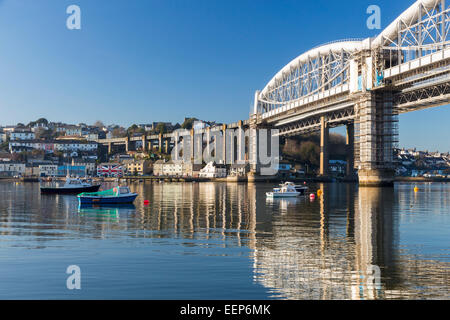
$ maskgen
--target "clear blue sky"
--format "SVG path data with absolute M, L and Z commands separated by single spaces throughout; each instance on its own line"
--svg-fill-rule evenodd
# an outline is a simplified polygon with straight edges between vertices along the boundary
M 193 116 L 206 120 L 229 122 L 248 118 L 255 89 L 262 89 L 275 73 L 292 59 L 314 46 L 337 39 L 375 36 L 379 31 L 366 29 L 366 8 L 373 3 L 382 8 L 382 27 L 386 26 L 411 4 L 413 0 L 352 0 L 340 1 L 318 0 L 313 1 L 213 0 L 158 1 L 146 0 L 0 0 L 0 125 L 31 121 L 41 117 L 54 121 L 93 123 L 97 120 L 124 125 L 162 121 L 182 122 L 185 116 Z M 445 151 L 450 150 L 449 108 L 446 106 L 401 116 L 400 137 L 402 146 Z M 71 4 L 78 4 L 82 11 L 82 30 L 71 30 L 66 29 L 66 7 Z

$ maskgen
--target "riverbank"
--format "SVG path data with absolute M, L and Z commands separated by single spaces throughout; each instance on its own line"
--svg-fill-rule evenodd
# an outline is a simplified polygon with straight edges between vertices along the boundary
M 273 176 L 251 176 L 237 176 L 221 178 L 181 177 L 159 176 L 125 176 L 119 179 L 129 182 L 152 182 L 150 181 L 163 182 L 220 182 L 237 183 L 246 182 L 257 183 L 278 182 L 291 181 L 297 183 L 330 183 L 334 182 L 353 183 L 357 183 L 357 179 L 336 178 L 328 177 L 306 177 L 292 178 Z M 438 182 L 450 182 L 450 178 L 430 177 L 396 177 L 394 182 L 408 182 L 415 183 Z M 9 177 L 0 177 L 0 182 L 39 182 L 39 178 L 35 177 L 23 177 L 19 178 Z M 93 177 L 92 180 L 96 182 L 116 182 L 118 178 L 103 178 Z M 53 181 L 62 181 L 66 178 L 54 178 Z

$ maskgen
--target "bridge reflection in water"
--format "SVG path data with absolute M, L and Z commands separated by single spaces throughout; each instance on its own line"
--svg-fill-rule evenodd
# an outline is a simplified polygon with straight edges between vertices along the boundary
M 397 194 L 391 189 L 360 188 L 352 184 L 325 184 L 318 186 L 325 194 L 312 203 L 308 198 L 267 200 L 264 193 L 272 187 L 268 185 L 224 184 L 205 183 L 201 184 L 181 184 L 152 185 L 152 204 L 149 208 L 141 207 L 140 223 L 143 228 L 165 232 L 151 235 L 158 237 L 172 237 L 174 233 L 181 237 L 199 240 L 200 245 L 210 245 L 212 239 L 215 247 L 248 246 L 251 250 L 250 257 L 253 262 L 254 282 L 262 285 L 270 291 L 272 297 L 295 299 L 370 299 L 393 298 L 422 298 L 427 291 L 428 297 L 438 297 L 449 290 L 448 275 L 449 265 L 439 261 L 428 261 L 402 253 L 399 244 L 399 219 Z M 138 185 L 139 192 L 149 194 L 143 185 Z

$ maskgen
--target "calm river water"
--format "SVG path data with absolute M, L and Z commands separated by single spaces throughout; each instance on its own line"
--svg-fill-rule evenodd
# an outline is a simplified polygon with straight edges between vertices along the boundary
M 0 299 L 288 299 L 450 299 L 450 183 L 419 184 L 420 192 L 414 193 L 413 184 L 397 184 L 394 189 L 359 188 L 351 184 L 311 185 L 311 190 L 323 189 L 325 195 L 313 201 L 308 198 L 266 201 L 265 193 L 273 188 L 273 184 L 181 183 L 138 183 L 129 185 L 139 195 L 134 206 L 110 208 L 79 208 L 75 196 L 40 195 L 38 183 L 2 183 L 0 187 Z M 68 265 L 78 265 L 81 271 L 81 290 L 68 290 L 66 285 Z M 143 200 L 150 200 L 150 206 L 143 206 Z

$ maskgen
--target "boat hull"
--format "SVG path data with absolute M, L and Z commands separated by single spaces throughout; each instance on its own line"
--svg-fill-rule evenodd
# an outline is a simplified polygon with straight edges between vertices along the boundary
M 132 204 L 136 198 L 138 194 L 135 194 L 131 195 L 115 197 L 106 197 L 84 196 L 78 196 L 79 204 L 82 205 L 88 205 L 86 204 L 94 205 L 98 205 L 119 204 Z
M 299 192 L 301 196 L 305 195 L 308 190 L 308 188 L 306 187 L 298 187 L 296 186 L 295 188 L 297 192 Z
M 297 197 L 301 194 L 298 192 L 290 192 L 278 193 L 270 192 L 265 195 L 269 198 L 292 198 Z
M 92 185 L 94 186 L 84 187 L 63 188 L 53 187 L 41 187 L 40 189 L 41 193 L 46 194 L 77 194 L 85 192 L 96 192 L 100 189 L 100 185 Z

